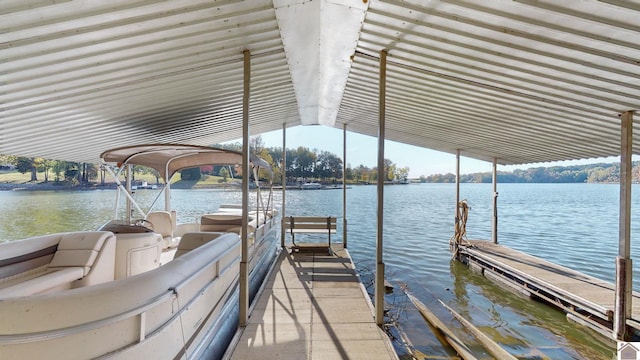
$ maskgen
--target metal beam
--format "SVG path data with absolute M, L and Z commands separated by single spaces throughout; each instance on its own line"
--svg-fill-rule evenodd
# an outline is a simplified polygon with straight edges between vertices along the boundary
M 621 116 L 621 140 L 620 163 L 620 201 L 619 224 L 619 251 L 616 260 L 616 287 L 614 321 L 613 329 L 615 338 L 620 341 L 625 341 L 629 339 L 629 335 L 627 332 L 626 320 L 631 317 L 632 303 L 632 261 L 630 257 L 631 201 L 632 168 L 633 116 L 633 111 L 626 111 Z
M 457 228 L 459 220 L 460 220 L 458 216 L 459 214 L 459 208 L 458 208 L 460 201 L 460 149 L 456 149 L 456 172 L 455 176 L 456 188 L 456 193 L 455 216 L 455 228 Z
M 494 158 L 492 169 L 492 178 L 493 200 L 493 207 L 492 230 L 492 240 L 494 244 L 498 244 L 498 216 L 497 201 L 498 197 L 497 186 L 497 158 Z
M 282 174 L 281 178 L 282 184 L 282 211 L 281 232 L 281 248 L 285 248 L 285 230 L 284 221 L 286 214 L 286 153 L 286 123 L 283 123 L 282 142 L 283 140 L 282 147 L 282 169 L 281 167 Z
M 384 322 L 384 281 L 385 265 L 383 261 L 383 210 L 384 198 L 383 194 L 384 184 L 384 162 L 385 122 L 385 117 L 386 105 L 385 101 L 386 89 L 386 62 L 387 50 L 380 50 L 380 57 L 379 82 L 379 115 L 378 138 L 378 168 L 377 191 L 377 229 L 376 258 L 377 264 L 376 268 L 375 289 L 375 299 L 376 321 L 377 325 L 382 326 Z
M 243 129 L 242 154 L 243 158 L 242 171 L 242 189 L 243 193 L 242 198 L 242 237 L 241 254 L 239 287 L 239 326 L 244 327 L 248 324 L 249 298 L 249 281 L 248 277 L 249 273 L 248 264 L 249 259 L 248 252 L 248 217 L 249 177 L 251 176 L 249 160 L 249 110 L 250 88 L 250 50 L 243 50 L 244 76 L 244 82 L 243 101 L 242 105 L 243 111 Z
M 128 164 L 126 166 L 126 190 L 125 194 L 127 195 L 126 202 L 126 222 L 131 225 L 132 222 L 132 203 L 133 205 L 132 196 L 132 177 L 133 169 L 132 165 Z
M 343 187 L 342 191 L 343 199 L 343 246 L 346 250 L 347 246 L 347 217 L 346 212 L 347 214 L 346 206 L 347 202 L 346 191 L 347 186 L 346 179 L 347 161 L 346 163 L 347 154 L 346 156 L 347 133 L 347 127 L 346 122 L 343 126 L 343 176 L 342 183 Z
M 166 179 L 165 180 L 164 196 L 165 206 L 165 211 L 171 212 L 172 211 L 171 206 L 171 195 L 170 197 L 171 191 L 171 187 L 170 182 L 171 184 L 171 179 L 170 178 Z M 169 164 L 167 164 L 165 168 L 165 177 L 169 177 L 169 169 L 168 171 Z

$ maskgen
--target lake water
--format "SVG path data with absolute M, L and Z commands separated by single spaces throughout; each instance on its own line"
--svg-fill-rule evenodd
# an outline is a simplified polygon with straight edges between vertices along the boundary
M 396 288 L 387 297 L 390 320 L 398 324 L 413 348 L 432 356 L 453 356 L 443 348 L 400 289 L 402 283 L 447 324 L 482 357 L 490 358 L 439 303 L 440 298 L 521 359 L 610 359 L 615 356 L 614 344 L 604 341 L 591 331 L 567 321 L 562 312 L 507 291 L 451 259 L 448 242 L 453 233 L 453 220 L 455 212 L 455 184 L 414 184 L 385 187 L 384 258 L 387 269 L 386 277 Z M 615 259 L 618 249 L 619 186 L 607 184 L 498 184 L 499 243 L 611 282 L 615 276 Z M 95 229 L 110 219 L 114 210 L 114 190 L 70 192 L 0 192 L 0 240 L 11 240 L 48 233 Z M 369 291 L 373 292 L 373 270 L 375 266 L 376 219 L 376 186 L 355 186 L 347 190 L 347 213 L 349 250 Z M 337 216 L 339 227 L 335 242 L 342 242 L 342 190 L 287 191 L 287 215 Z M 181 220 L 191 220 L 200 214 L 213 211 L 222 203 L 241 203 L 241 193 L 236 191 L 208 190 L 174 190 L 172 204 Z M 491 239 L 492 190 L 490 184 L 461 184 L 461 199 L 467 199 L 470 207 L 467 229 L 468 239 Z M 640 254 L 638 214 L 632 211 L 632 259 L 638 259 Z M 633 210 L 640 207 L 640 187 L 633 186 Z M 152 199 L 157 193 L 150 191 L 138 191 L 136 198 Z M 634 272 L 634 290 L 640 290 L 640 276 L 636 266 Z M 276 192 L 275 201 L 279 208 L 281 194 Z M 405 345 L 396 339 L 397 349 Z

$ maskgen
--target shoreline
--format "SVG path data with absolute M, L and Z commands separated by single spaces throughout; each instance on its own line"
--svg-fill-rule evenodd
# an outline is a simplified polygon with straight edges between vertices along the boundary
M 115 188 L 115 183 L 108 183 L 104 185 L 98 185 L 94 184 L 84 185 L 71 186 L 67 185 L 56 184 L 52 182 L 46 183 L 31 183 L 0 183 L 0 191 L 55 191 L 62 190 L 66 191 L 71 190 L 97 190 L 110 189 Z

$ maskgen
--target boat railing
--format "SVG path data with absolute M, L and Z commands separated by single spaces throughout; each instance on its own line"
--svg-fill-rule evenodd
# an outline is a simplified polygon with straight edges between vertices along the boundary
M 208 259 L 197 253 L 201 260 L 206 259 L 202 264 L 188 276 L 173 286 L 168 286 L 167 290 L 146 300 L 141 304 L 103 318 L 62 328 L 31 332 L 25 332 L 13 334 L 0 334 L 0 346 L 31 343 L 59 339 L 98 329 L 107 327 L 131 318 L 140 317 L 135 326 L 139 329 L 139 342 L 152 335 L 160 332 L 178 318 L 208 291 L 217 284 L 220 275 L 236 267 L 239 260 L 239 238 L 235 235 L 228 234 L 236 240 L 223 245 L 227 247 L 212 260 Z M 172 310 L 168 317 L 160 322 L 156 328 L 147 333 L 147 313 L 156 308 L 161 309 L 163 304 L 176 301 L 185 290 L 189 293 L 185 302 L 178 302 L 180 308 L 176 311 Z M 150 281 L 145 277 L 148 273 L 140 276 L 116 281 L 123 286 L 134 286 Z M 165 265 L 159 271 L 175 272 L 173 267 L 180 268 L 193 260 L 186 255 L 175 261 L 177 266 Z M 94 296 L 98 293 L 114 292 L 114 283 L 108 284 L 96 285 L 93 290 L 85 288 L 79 290 L 95 291 Z M 207 276 L 206 281 L 203 285 L 194 289 L 192 282 L 203 275 Z M 87 294 L 80 292 L 70 293 L 64 296 L 83 297 Z M 22 298 L 16 298 L 15 304 L 19 304 Z M 126 348 L 130 344 L 121 344 L 120 348 Z M 227 290 L 220 296 L 227 296 L 229 290 Z M 225 264 L 219 264 L 224 259 Z M 237 273 L 233 278 L 237 280 Z M 212 266 L 216 271 L 211 271 Z M 170 305 L 168 309 L 174 309 Z
M 177 297 L 172 289 L 168 289 L 167 292 L 151 299 L 146 303 L 140 306 L 125 312 L 87 323 L 72 326 L 65 328 L 32 333 L 12 334 L 0 334 L 0 345 L 20 344 L 51 340 L 69 336 L 103 327 L 120 321 L 129 318 L 140 315 L 164 302 L 169 298 Z

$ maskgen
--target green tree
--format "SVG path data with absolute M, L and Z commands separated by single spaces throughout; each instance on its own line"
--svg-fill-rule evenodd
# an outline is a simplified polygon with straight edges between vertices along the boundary
M 196 181 L 200 180 L 201 176 L 201 172 L 199 167 L 194 167 L 196 168 L 191 168 L 185 169 L 180 171 L 181 179 L 187 181 Z
M 11 164 L 15 166 L 16 158 L 15 156 L 9 155 L 4 155 L 0 154 L 0 165 L 7 165 Z
M 317 156 L 317 161 L 315 167 L 315 176 L 321 178 L 333 178 L 334 180 L 342 177 L 342 160 L 334 154 L 327 151 L 321 151 Z
M 400 168 L 396 168 L 396 173 L 395 178 L 401 181 L 407 181 L 409 176 L 410 168 L 408 167 L 402 167 Z
M 43 159 L 40 158 L 35 160 L 37 161 L 33 164 L 36 166 L 37 170 L 44 173 L 44 182 L 47 183 L 49 182 L 49 171 L 53 166 L 55 162 L 54 160 Z
M 291 174 L 296 177 L 309 178 L 314 175 L 315 166 L 317 158 L 316 154 L 305 147 L 298 147 L 293 153 L 292 159 L 292 163 Z
M 67 165 L 64 173 L 65 179 L 65 180 L 69 185 L 74 186 L 78 184 L 79 182 L 80 169 L 77 163 L 67 163 Z
M 354 171 L 351 167 L 349 163 L 348 165 L 345 169 L 345 173 L 344 175 L 346 180 L 348 181 L 352 181 L 355 179 L 355 175 Z
M 61 161 L 55 160 L 57 161 L 53 161 L 51 169 L 52 169 L 54 176 L 54 180 L 55 182 L 59 182 L 61 178 L 61 176 L 64 172 L 66 169 L 67 164 L 63 161 Z
M 35 164 L 35 159 L 33 158 L 21 157 L 17 157 L 15 161 L 14 165 L 19 172 L 23 174 L 28 173 L 26 172 L 31 172 L 31 181 L 37 181 L 37 172 Z
M 383 181 L 392 181 L 395 179 L 395 175 L 396 165 L 389 159 L 384 159 L 384 169 L 383 173 L 385 177 Z
M 223 182 L 227 182 L 228 179 L 230 174 L 228 169 L 226 168 L 228 167 L 222 167 L 219 172 L 219 177 L 220 175 L 223 179 L 222 180 Z

